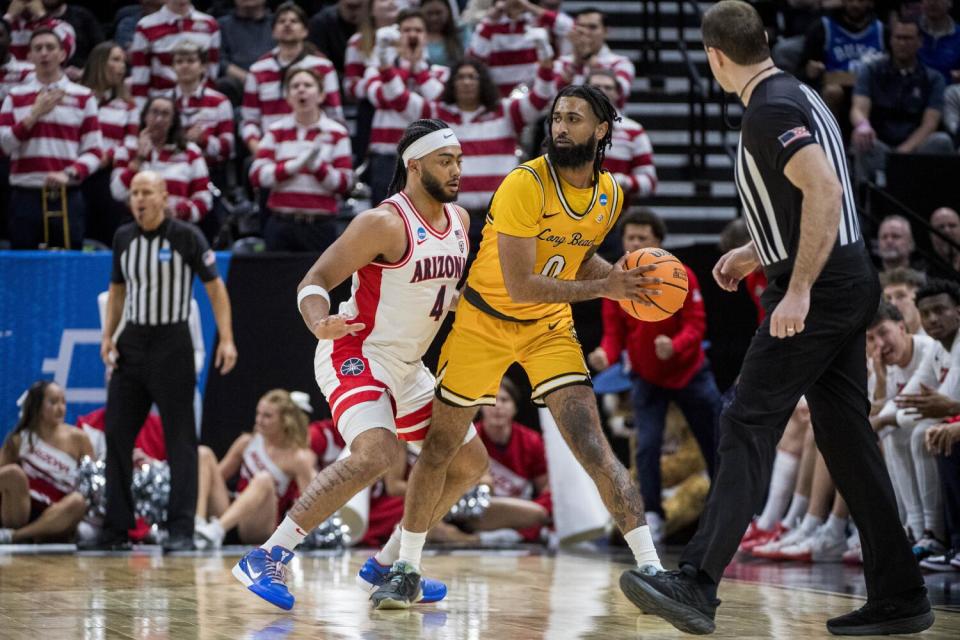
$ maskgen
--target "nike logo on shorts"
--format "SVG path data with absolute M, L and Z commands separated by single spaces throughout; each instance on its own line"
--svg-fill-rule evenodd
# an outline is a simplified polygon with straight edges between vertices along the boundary
M 558 321 L 548 324 L 548 330 L 553 330 L 558 326 L 561 321 L 559 319 Z

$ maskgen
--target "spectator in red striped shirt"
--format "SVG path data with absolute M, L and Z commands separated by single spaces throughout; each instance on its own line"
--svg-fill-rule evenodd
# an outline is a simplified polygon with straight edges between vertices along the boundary
M 173 51 L 173 64 L 177 77 L 177 85 L 171 93 L 176 104 L 185 138 L 196 145 L 202 150 L 212 181 L 222 189 L 226 187 L 226 163 L 233 156 L 235 147 L 233 109 L 229 99 L 223 94 L 207 85 L 204 80 L 207 59 L 206 52 L 193 42 L 183 41 Z
M 349 132 L 344 125 L 326 116 L 321 109 L 324 99 L 322 80 L 313 69 L 291 69 L 285 78 L 287 100 L 294 114 L 282 118 L 268 129 L 260 144 L 250 171 L 251 184 L 256 188 L 271 189 L 266 208 L 271 212 L 263 229 L 267 250 L 322 252 L 333 243 L 337 235 L 335 220 L 342 196 L 352 187 L 353 177 Z
M 220 39 L 219 25 L 214 18 L 195 9 L 189 0 L 167 0 L 162 8 L 142 18 L 137 24 L 133 42 L 130 49 L 131 73 L 131 90 L 138 105 L 142 105 L 148 97 L 159 95 L 172 89 L 176 83 L 176 75 L 172 65 L 172 52 L 179 42 L 185 39 L 191 40 L 207 51 L 207 78 L 210 83 L 217 78 L 219 73 Z
M 721 398 L 709 363 L 706 359 L 702 345 L 706 329 L 706 314 L 697 279 L 692 270 L 684 266 L 687 275 L 689 292 L 682 308 L 672 317 L 656 322 L 642 322 L 628 315 L 615 300 L 603 300 L 603 319 L 604 333 L 601 346 L 589 354 L 588 361 L 595 370 L 603 370 L 620 359 L 622 351 L 626 348 L 633 379 L 633 420 L 637 438 L 636 467 L 647 518 L 655 543 L 662 536 L 665 512 L 662 507 L 660 461 L 668 404 L 672 401 L 681 408 L 712 474 L 714 466 L 715 447 L 714 436 L 720 411 Z M 666 236 L 666 226 L 661 218 L 648 209 L 638 208 L 625 214 L 619 223 L 624 252 L 660 247 Z
M 0 102 L 4 99 L 12 86 L 22 83 L 34 70 L 33 64 L 29 61 L 17 59 L 11 52 L 11 25 L 5 20 L 0 19 Z
M 10 53 L 10 25 L 4 20 L 0 18 L 0 105 L 5 98 L 11 87 L 22 83 L 34 70 L 33 64 L 26 61 L 20 61 Z M 9 180 L 10 160 L 4 153 L 0 152 L 0 238 L 6 238 L 8 226 Z
M 51 29 L 60 40 L 66 54 L 64 62 L 73 56 L 76 48 L 76 35 L 72 26 L 68 23 L 50 16 L 41 0 L 12 0 L 3 18 L 11 25 L 11 41 L 10 50 L 14 57 L 20 60 L 29 60 L 31 34 L 41 28 Z
M 627 200 L 652 196 L 657 187 L 657 176 L 653 158 L 652 144 L 642 125 L 620 113 L 621 121 L 614 127 L 611 147 L 607 150 L 604 168 L 611 172 L 624 191 Z M 623 100 L 615 72 L 607 69 L 598 69 L 591 72 L 587 79 L 588 83 L 606 94 L 613 104 L 622 104 Z
M 478 26 L 469 47 L 468 56 L 474 57 L 487 64 L 502 96 L 507 96 L 517 85 L 533 83 L 536 72 L 538 42 L 549 40 L 537 28 L 546 30 L 558 41 L 565 41 L 573 26 L 573 20 L 565 13 L 546 10 L 526 0 L 498 0 Z
M 631 93 L 635 74 L 634 64 L 626 57 L 612 52 L 606 43 L 607 27 L 605 15 L 598 9 L 589 7 L 581 10 L 574 17 L 575 28 L 568 34 L 574 50 L 571 54 L 560 56 L 557 61 L 557 73 L 570 84 L 582 84 L 588 82 L 588 74 L 599 69 L 606 69 L 612 71 L 619 86 L 619 101 L 613 103 L 622 110 Z
M 252 155 L 256 155 L 260 140 L 270 126 L 291 113 L 291 107 L 284 98 L 282 82 L 285 75 L 291 69 L 309 68 L 320 78 L 323 95 L 322 106 L 328 117 L 340 122 L 345 122 L 342 110 L 338 79 L 332 63 L 326 57 L 312 54 L 306 42 L 307 32 L 307 16 L 301 8 L 292 2 L 286 2 L 277 9 L 274 19 L 273 35 L 279 46 L 263 56 L 251 66 L 245 82 L 242 112 L 241 135 Z
M 137 143 L 139 113 L 125 83 L 126 69 L 126 55 L 123 49 L 113 41 L 106 41 L 94 47 L 89 56 L 82 79 L 82 84 L 92 90 L 99 106 L 98 117 L 102 134 L 102 156 L 99 169 L 83 182 L 82 189 L 87 208 L 98 213 L 90 217 L 87 235 L 110 247 L 118 225 L 130 219 L 125 204 L 117 202 L 111 195 L 110 184 L 113 161 L 117 149 L 124 147 L 135 147 Z
M 136 147 L 121 147 L 115 154 L 111 186 L 113 197 L 119 201 L 125 202 L 129 199 L 130 185 L 135 175 L 142 171 L 154 171 L 165 180 L 168 196 L 168 212 L 177 219 L 200 224 L 212 207 L 212 196 L 209 186 L 208 170 L 201 151 L 197 145 L 186 140 L 175 103 L 170 97 L 158 96 L 148 100 L 140 116 L 140 130 Z
M 372 202 L 379 203 L 387 196 L 388 187 L 397 162 L 396 148 L 406 126 L 418 118 L 396 109 L 386 93 L 383 80 L 384 72 L 396 74 L 403 85 L 429 100 L 440 98 L 449 74 L 448 67 L 429 64 L 426 51 L 426 24 L 419 9 L 405 9 L 398 14 L 397 23 L 377 30 L 373 57 L 377 66 L 368 66 L 365 72 L 367 98 L 376 109 L 373 118 L 368 151 L 368 166 L 367 173 Z
M 392 101 L 392 106 L 408 120 L 427 118 L 444 120 L 456 134 L 464 152 L 458 204 L 469 210 L 472 220 L 469 231 L 472 249 L 478 247 L 487 207 L 495 191 L 503 179 L 518 163 L 517 150 L 521 134 L 526 126 L 536 121 L 557 92 L 552 57 L 540 61 L 537 77 L 530 92 L 505 98 L 501 98 L 486 66 L 477 60 L 467 59 L 454 66 L 440 101 L 429 101 L 408 89 L 394 67 L 386 68 L 381 75 L 384 97 Z
M 378 76 L 372 72 L 370 76 L 365 75 L 368 67 L 377 67 L 378 63 L 374 55 L 374 50 L 377 32 L 380 28 L 395 24 L 399 11 L 396 0 L 363 0 L 363 6 L 358 23 L 357 31 L 349 37 L 344 55 L 344 69 L 341 75 L 344 94 L 347 100 L 358 102 L 355 131 L 352 141 L 355 165 L 361 164 L 367 155 L 375 109 L 367 97 L 367 83 Z M 394 48 L 385 53 L 391 60 L 396 58 L 396 52 Z
M 0 144 L 11 159 L 10 238 L 13 249 L 36 249 L 43 241 L 43 213 L 44 189 L 51 197 L 50 210 L 60 210 L 60 188 L 65 189 L 66 201 L 62 205 L 68 212 L 71 247 L 82 248 L 85 224 L 85 205 L 78 185 L 99 167 L 102 144 L 95 97 L 89 89 L 71 82 L 60 68 L 67 55 L 54 30 L 42 28 L 34 32 L 30 41 L 30 56 L 36 70 L 32 79 L 11 89 L 0 110 Z M 50 227 L 50 245 L 62 246 L 66 244 L 61 225 L 54 222 Z

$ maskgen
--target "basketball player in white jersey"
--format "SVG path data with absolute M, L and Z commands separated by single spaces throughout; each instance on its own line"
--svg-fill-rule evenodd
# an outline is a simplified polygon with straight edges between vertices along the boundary
M 303 538 L 356 494 L 385 473 L 401 452 L 396 439 L 418 443 L 425 438 L 430 422 L 435 379 L 421 361 L 458 294 L 456 287 L 466 267 L 469 216 L 465 210 L 454 204 L 460 186 L 462 151 L 455 134 L 440 120 L 419 120 L 409 124 L 398 146 L 398 164 L 390 196 L 375 209 L 361 213 L 311 268 L 299 286 L 298 305 L 307 326 L 319 341 L 315 358 L 316 379 L 330 406 L 334 421 L 352 453 L 324 469 L 313 480 L 272 536 L 259 548 L 247 553 L 233 569 L 233 575 L 261 598 L 288 610 L 295 603 L 285 584 L 286 567 Z M 434 522 L 439 521 L 460 496 L 480 479 L 488 464 L 485 448 L 472 426 L 448 472 Z M 381 551 L 368 560 L 360 572 L 359 583 L 370 591 L 379 586 L 400 554 L 399 528 Z M 331 315 L 329 291 L 352 275 L 352 297 Z M 447 589 L 441 582 L 422 580 L 420 602 L 433 602 L 443 598 Z

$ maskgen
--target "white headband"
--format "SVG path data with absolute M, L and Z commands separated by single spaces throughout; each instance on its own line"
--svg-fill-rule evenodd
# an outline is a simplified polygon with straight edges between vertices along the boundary
M 416 140 L 406 149 L 402 155 L 402 161 L 405 168 L 410 159 L 419 159 L 440 148 L 453 145 L 461 146 L 453 130 L 449 128 L 439 130 L 434 131 Z

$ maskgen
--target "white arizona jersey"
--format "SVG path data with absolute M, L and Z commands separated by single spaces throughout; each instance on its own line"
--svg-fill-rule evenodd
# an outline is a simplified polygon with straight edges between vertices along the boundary
M 468 248 L 467 232 L 454 205 L 443 205 L 448 222 L 443 232 L 431 227 L 417 211 L 411 200 L 402 192 L 386 199 L 383 203 L 393 208 L 404 221 L 407 231 L 407 251 L 399 262 L 392 264 L 373 262 L 361 268 L 352 278 L 352 297 L 340 306 L 339 313 L 366 324 L 365 329 L 357 334 L 364 347 L 372 346 L 403 362 L 410 363 L 420 360 L 433 340 L 445 317 L 452 297 L 466 267 Z
M 66 452 L 46 442 L 32 432 L 27 432 L 22 435 L 19 453 L 19 462 L 28 479 L 30 497 L 32 501 L 45 505 L 51 505 L 73 491 L 77 481 L 78 461 Z

